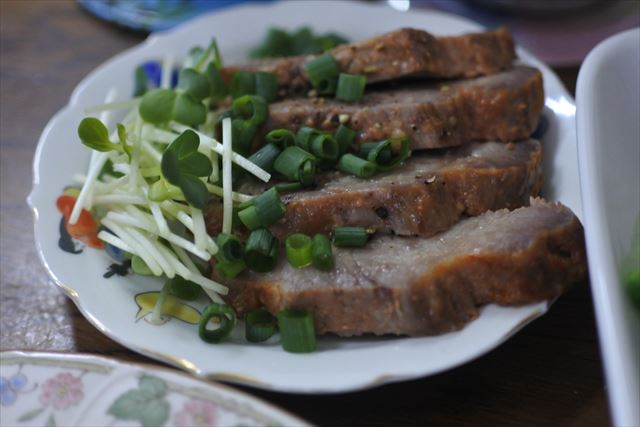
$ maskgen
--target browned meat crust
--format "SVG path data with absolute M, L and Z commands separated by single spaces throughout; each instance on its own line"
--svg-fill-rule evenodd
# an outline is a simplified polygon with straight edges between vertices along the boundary
M 360 42 L 338 46 L 331 51 L 343 73 L 366 75 L 369 83 L 391 80 L 409 76 L 422 76 L 440 78 L 472 77 L 491 74 L 510 68 L 515 57 L 514 43 L 506 27 L 487 32 L 448 37 L 436 37 L 424 31 L 409 28 L 405 28 Z M 264 71 L 277 75 L 279 80 L 281 95 L 296 93 L 306 93 L 310 86 L 303 64 L 314 55 L 256 61 L 225 68 L 224 72 L 228 77 L 237 70 Z
M 544 103 L 542 76 L 537 69 L 529 67 L 517 67 L 511 70 L 485 77 L 436 85 L 425 85 L 367 92 L 360 103 L 350 104 L 323 98 L 316 99 L 304 98 L 290 99 L 270 104 L 266 130 L 285 128 L 297 131 L 300 127 L 308 126 L 331 132 L 336 130 L 340 122 L 340 116 L 345 114 L 349 126 L 358 132 L 356 142 L 376 141 L 392 137 L 410 136 L 412 149 L 425 149 L 455 146 L 472 141 L 496 140 L 501 141 L 514 141 L 528 138 L 537 125 Z
M 240 314 L 262 305 L 273 313 L 285 308 L 305 309 L 313 314 L 318 335 L 330 332 L 345 336 L 368 333 L 385 334 L 428 335 L 444 333 L 459 329 L 479 315 L 480 306 L 491 303 L 502 305 L 519 305 L 543 301 L 558 296 L 573 284 L 586 281 L 586 260 L 582 227 L 578 219 L 565 206 L 537 201 L 530 206 L 512 211 L 502 210 L 462 221 L 448 231 L 427 239 L 394 237 L 388 236 L 375 239 L 365 249 L 335 250 L 336 268 L 328 274 L 310 268 L 296 271 L 283 260 L 275 271 L 267 274 L 243 274 L 231 284 L 228 300 Z
M 470 144 L 440 153 L 421 154 L 411 158 L 399 169 L 366 180 L 336 173 L 323 174 L 316 189 L 285 194 L 283 200 L 287 206 L 285 217 L 271 227 L 271 231 L 281 240 L 293 233 L 300 232 L 311 235 L 318 233 L 328 234 L 337 226 L 361 226 L 399 235 L 427 237 L 447 229 L 465 216 L 476 216 L 486 211 L 506 208 L 513 209 L 528 204 L 530 196 L 538 196 L 542 180 L 541 164 L 542 148 L 536 139 L 509 144 L 491 142 Z M 208 230 L 212 235 L 219 234 L 221 226 L 221 213 L 218 208 L 206 211 Z M 242 193 L 259 194 L 266 188 L 262 184 L 248 184 L 239 189 Z

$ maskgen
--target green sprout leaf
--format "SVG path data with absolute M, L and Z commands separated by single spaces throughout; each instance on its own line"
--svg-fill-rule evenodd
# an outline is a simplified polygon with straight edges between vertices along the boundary
M 158 125 L 173 120 L 189 126 L 195 127 L 205 122 L 206 118 L 206 107 L 190 92 L 177 93 L 169 89 L 155 89 L 145 94 L 142 98 L 139 108 L 140 116 L 147 122 Z
M 119 139 L 120 143 L 124 145 L 126 144 L 127 136 L 127 134 L 126 129 L 124 125 L 118 122 L 117 127 L 117 132 Z
M 123 151 L 127 154 L 129 161 L 130 162 L 131 162 L 133 153 L 133 148 L 128 145 L 127 144 L 127 134 L 125 126 L 118 122 L 117 127 L 117 131 L 121 147 L 122 147 Z
M 189 93 L 182 93 L 176 96 L 173 111 L 173 120 L 191 127 L 195 127 L 206 122 L 206 109 L 204 105 Z
M 142 97 L 139 108 L 139 113 L 143 120 L 153 124 L 161 124 L 170 121 L 173 117 L 173 110 L 177 95 L 173 90 L 167 89 L 155 89 L 148 92 Z
M 134 87 L 133 96 L 138 97 L 143 95 L 147 92 L 149 84 L 148 83 L 148 78 L 143 66 L 141 65 L 135 68 L 134 75 Z
M 198 209 L 203 209 L 207 206 L 209 199 L 209 194 L 206 185 L 194 175 L 185 174 L 182 177 L 179 185 L 186 199 L 190 204 Z
M 112 151 L 111 145 L 115 145 L 110 142 L 107 127 L 99 120 L 93 117 L 89 117 L 82 120 L 78 128 L 78 135 L 84 144 L 98 151 Z
M 180 135 L 171 144 L 164 153 L 162 157 L 161 166 L 162 173 L 168 182 L 180 188 L 188 202 L 193 206 L 199 209 L 203 209 L 206 205 L 209 199 L 209 195 L 206 185 L 197 177 L 205 177 L 210 175 L 212 171 L 212 166 L 209 158 L 205 155 L 197 151 L 199 144 L 199 138 L 197 134 L 191 130 L 187 130 Z
M 200 46 L 194 46 L 188 51 L 187 58 L 185 62 L 185 66 L 194 67 L 202 61 L 207 60 L 205 55 L 206 51 Z
M 178 89 L 191 94 L 194 98 L 200 101 L 209 96 L 210 92 L 210 86 L 208 77 L 191 68 L 181 69 L 178 79 L 178 83 L 177 87 Z
M 131 149 L 125 144 L 116 144 L 110 141 L 108 131 L 105 125 L 98 119 L 91 117 L 83 118 L 78 127 L 78 135 L 84 145 L 97 151 L 104 152 L 114 151 L 125 152 L 131 159 Z M 121 132 L 119 128 L 119 134 Z

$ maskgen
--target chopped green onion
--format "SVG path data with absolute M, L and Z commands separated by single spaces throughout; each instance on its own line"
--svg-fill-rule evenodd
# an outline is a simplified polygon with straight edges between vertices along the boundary
M 254 205 L 261 220 L 263 226 L 269 226 L 284 216 L 286 209 L 280 198 L 279 194 L 276 188 L 272 187 L 254 199 Z
M 251 94 L 255 94 L 255 78 L 254 73 L 246 71 L 238 71 L 233 74 L 230 86 L 230 93 L 233 98 L 236 98 L 244 95 Z
M 281 153 L 282 149 L 273 143 L 268 143 L 253 154 L 247 159 L 269 173 L 273 173 L 274 169 L 273 166 L 276 159 Z
M 277 263 L 278 255 L 278 240 L 266 229 L 263 228 L 252 231 L 246 242 L 245 254 L 244 259 L 247 266 L 250 270 L 258 272 L 267 272 L 273 269 Z
M 285 351 L 296 353 L 306 353 L 314 351 L 316 347 L 316 342 L 314 322 L 312 316 L 304 310 L 288 309 L 277 312 L 278 326 L 280 331 L 281 345 Z
M 274 170 L 290 180 L 300 182 L 304 185 L 309 185 L 313 182 L 315 175 L 315 166 L 316 160 L 313 155 L 297 146 L 293 146 L 287 148 L 279 155 L 274 164 Z
M 312 261 L 312 240 L 309 236 L 299 233 L 288 236 L 285 242 L 286 255 L 289 262 L 294 268 L 303 268 L 309 266 Z
M 279 28 L 270 28 L 264 40 L 260 46 L 251 51 L 250 56 L 252 58 L 265 58 L 287 56 L 295 54 L 291 52 L 291 44 L 292 42 L 291 37 L 287 31 Z
M 390 150 L 392 154 L 395 154 L 387 164 L 377 166 L 377 170 L 385 171 L 389 170 L 397 166 L 404 161 L 410 156 L 410 152 L 409 139 L 406 137 L 401 137 L 397 138 L 390 138 Z M 373 155 L 370 152 L 369 156 Z
M 364 247 L 368 240 L 368 235 L 367 230 L 363 227 L 337 227 L 334 231 L 333 242 L 336 246 L 343 247 Z
M 217 262 L 215 267 L 216 271 L 223 279 L 227 280 L 231 280 L 237 276 L 246 269 L 246 265 L 243 259 L 236 262 Z
M 190 68 L 183 68 L 179 73 L 177 89 L 190 93 L 193 97 L 199 101 L 201 101 L 205 98 L 210 96 L 211 89 L 208 77 L 204 74 L 200 74 L 197 70 Z
M 336 91 L 336 98 L 346 102 L 357 102 L 363 97 L 366 84 L 366 76 L 354 75 L 344 73 L 340 73 L 338 80 L 338 83 Z
M 319 95 L 333 95 L 336 91 L 338 82 L 336 78 L 330 78 L 322 80 L 317 84 L 316 89 Z
M 255 93 L 263 98 L 268 103 L 272 102 L 277 99 L 278 85 L 278 80 L 277 76 L 271 73 L 263 72 L 255 72 Z
M 245 95 L 234 99 L 233 106 L 234 116 L 237 118 L 241 118 L 253 125 L 261 125 L 266 119 L 268 112 L 268 108 L 264 98 L 256 95 Z
M 144 275 L 153 275 L 152 271 L 147 265 L 142 258 L 136 255 L 134 255 L 131 260 L 131 266 L 132 270 L 135 274 Z
M 280 198 L 276 188 L 273 187 L 253 199 L 253 205 L 238 212 L 238 217 L 246 227 L 252 230 L 261 227 L 267 227 L 283 217 L 286 209 Z
M 332 247 L 328 237 L 323 234 L 316 234 L 313 238 L 313 245 L 311 254 L 313 266 L 319 270 L 324 271 L 329 271 L 333 269 L 334 265 L 334 259 L 332 251 Z
M 408 137 L 394 138 L 375 143 L 365 143 L 360 145 L 360 155 L 369 161 L 376 164 L 378 170 L 385 171 L 392 169 L 408 158 L 410 154 Z
M 300 170 L 300 175 L 299 179 L 301 184 L 304 186 L 308 186 L 312 185 L 315 180 L 316 163 L 308 161 L 304 163 L 301 172 Z
M 221 233 L 216 237 L 216 242 L 219 250 L 216 256 L 220 262 L 237 262 L 242 260 L 243 254 L 243 247 L 241 242 L 238 237 L 230 234 Z
M 290 130 L 284 129 L 276 129 L 271 131 L 265 136 L 265 140 L 269 143 L 272 143 L 278 146 L 282 149 L 295 145 L 296 136 Z
M 360 145 L 360 156 L 377 165 L 377 166 L 381 166 L 388 165 L 390 162 L 392 157 L 391 148 L 391 140 L 384 140 L 380 142 L 368 143 L 364 143 Z
M 289 56 L 303 55 L 330 50 L 335 46 L 347 42 L 344 38 L 334 33 L 318 34 L 313 33 L 308 27 L 302 27 L 296 31 L 288 32 L 280 28 L 270 28 L 267 33 L 261 45 L 250 52 L 250 58 L 271 58 Z
M 252 205 L 242 210 L 238 211 L 238 218 L 249 230 L 253 230 L 261 227 L 262 225 L 259 215 L 255 206 Z
M 206 307 L 201 316 L 199 324 L 199 335 L 202 340 L 209 343 L 218 343 L 228 336 L 231 332 L 234 326 L 236 317 L 232 308 L 223 304 L 213 303 Z M 208 322 L 214 317 L 219 319 L 220 323 L 219 327 L 214 330 L 207 329 Z
M 339 149 L 337 141 L 331 136 L 327 134 L 320 134 L 312 140 L 310 148 L 311 148 L 311 153 L 321 159 L 334 160 L 338 158 L 339 153 Z
M 347 153 L 352 145 L 354 141 L 356 135 L 356 131 L 348 127 L 343 124 L 340 124 L 334 135 L 334 137 L 337 142 L 339 147 L 340 155 Z
M 232 121 L 232 147 L 235 152 L 241 155 L 246 156 L 251 150 L 252 142 L 257 130 L 257 126 L 248 121 L 242 119 L 234 118 Z
M 376 165 L 366 160 L 360 158 L 352 154 L 348 153 L 341 156 L 338 162 L 337 167 L 340 171 L 357 176 L 363 178 L 371 177 L 376 171 Z
M 283 193 L 295 191 L 299 190 L 303 188 L 302 184 L 299 182 L 294 182 L 290 183 L 283 183 L 275 185 L 276 190 L 280 193 L 282 194 Z
M 337 78 L 339 74 L 339 70 L 338 65 L 332 55 L 327 52 L 312 59 L 306 62 L 304 66 L 310 81 L 314 87 L 318 87 L 321 82 Z
M 179 298 L 184 300 L 191 301 L 196 299 L 200 296 L 201 292 L 200 286 L 195 283 L 191 281 L 186 280 L 180 276 L 176 276 L 169 280 L 169 292 L 175 296 Z
M 296 145 L 306 151 L 311 152 L 310 146 L 315 137 L 321 135 L 321 132 L 313 128 L 309 127 L 303 127 L 298 130 L 296 137 Z
M 247 341 L 255 343 L 263 342 L 270 338 L 275 333 L 276 327 L 276 318 L 263 308 L 252 310 L 246 314 L 245 321 L 245 337 Z
M 226 87 L 220 71 L 218 67 L 212 62 L 207 66 L 206 74 L 209 81 L 210 89 L 210 98 L 215 100 L 223 98 L 226 96 Z

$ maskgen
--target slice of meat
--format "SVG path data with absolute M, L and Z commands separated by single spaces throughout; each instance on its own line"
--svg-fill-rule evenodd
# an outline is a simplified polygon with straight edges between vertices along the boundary
M 478 316 L 482 305 L 492 303 L 503 305 L 520 305 L 543 301 L 558 296 L 571 285 L 586 280 L 586 261 L 582 225 L 570 210 L 562 205 L 535 200 L 531 206 L 512 211 L 502 210 L 463 220 L 448 231 L 427 239 L 390 236 L 376 238 L 363 249 L 334 249 L 336 268 L 327 274 L 312 268 L 294 269 L 283 257 L 274 271 L 264 274 L 244 273 L 231 283 L 228 300 L 239 313 L 262 306 L 273 313 L 286 308 L 304 309 L 313 314 L 317 334 L 332 333 L 347 336 L 369 333 L 383 334 L 430 335 L 457 330 Z
M 544 103 L 542 76 L 537 69 L 529 67 L 517 67 L 511 70 L 486 77 L 447 83 L 405 87 L 378 91 L 368 91 L 359 103 L 349 104 L 326 98 L 301 98 L 284 100 L 270 105 L 266 130 L 284 128 L 296 131 L 301 127 L 308 126 L 331 132 L 335 131 L 340 123 L 341 114 L 348 118 L 347 125 L 357 131 L 356 142 L 367 142 L 402 136 L 410 136 L 412 149 L 425 149 L 455 146 L 476 140 L 514 141 L 528 138 L 537 125 Z
M 331 51 L 341 71 L 346 73 L 366 75 L 369 83 L 391 80 L 409 76 L 422 76 L 440 78 L 472 77 L 491 74 L 510 68 L 516 56 L 513 41 L 509 32 L 505 27 L 493 31 L 446 37 L 436 37 L 424 31 L 409 28 L 405 28 L 360 42 L 338 46 Z M 225 68 L 224 72 L 228 77 L 237 70 L 264 71 L 278 75 L 281 95 L 296 93 L 305 93 L 311 86 L 304 68 L 304 63 L 315 55 L 254 61 L 243 65 L 235 65 Z
M 535 140 L 506 144 L 492 142 L 471 144 L 437 153 L 419 154 L 411 158 L 399 169 L 364 179 L 333 172 L 320 175 L 316 189 L 283 194 L 282 199 L 287 207 L 285 216 L 269 228 L 281 241 L 296 231 L 311 235 L 318 233 L 329 234 L 336 226 L 361 226 L 396 235 L 427 237 L 447 229 L 464 216 L 476 216 L 486 211 L 504 208 L 514 209 L 528 204 L 530 196 L 538 196 L 542 180 L 541 164 L 542 150 L 539 142 Z M 215 209 L 209 209 L 206 214 L 210 234 L 217 235 L 221 226 L 221 213 Z M 252 182 L 240 187 L 240 192 L 257 195 L 265 190 L 265 185 Z

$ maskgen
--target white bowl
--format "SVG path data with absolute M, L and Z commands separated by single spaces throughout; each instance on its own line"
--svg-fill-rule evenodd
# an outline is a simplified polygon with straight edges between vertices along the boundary
M 580 177 L 587 248 L 592 289 L 613 420 L 615 425 L 640 426 L 640 313 L 635 309 L 623 288 L 619 270 L 622 260 L 629 251 L 633 227 L 640 210 L 640 27 L 611 37 L 594 48 L 587 57 L 580 71 L 577 84 L 577 127 Z

